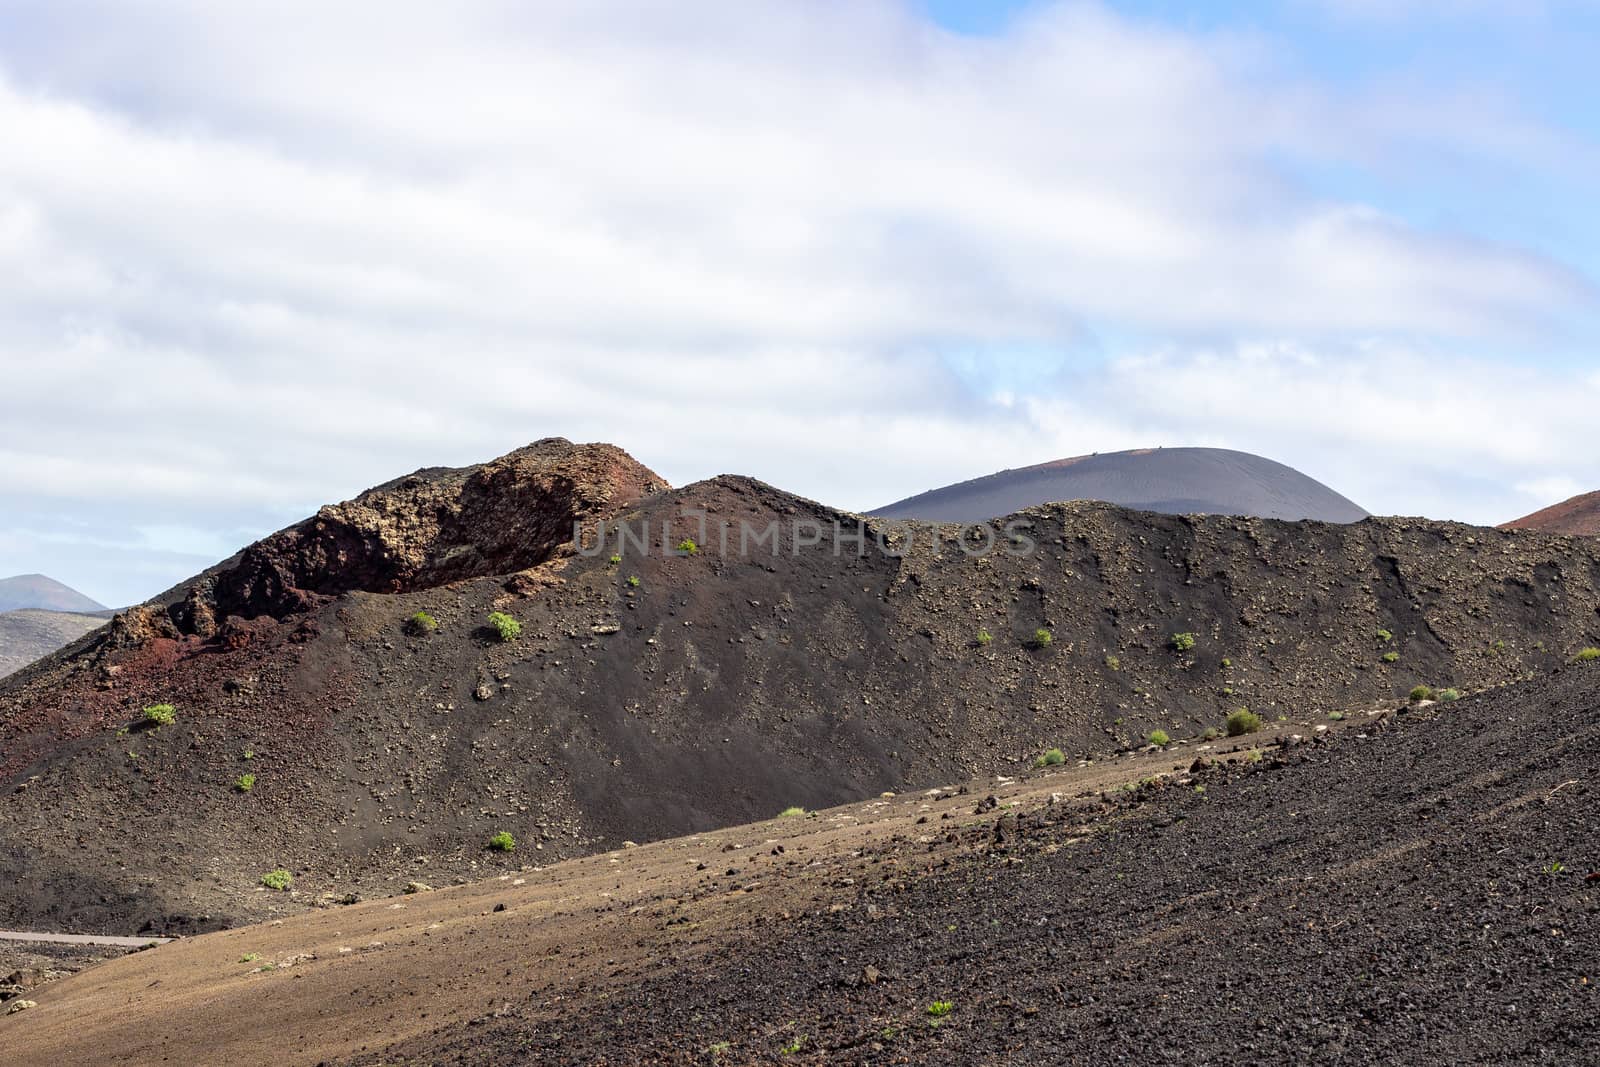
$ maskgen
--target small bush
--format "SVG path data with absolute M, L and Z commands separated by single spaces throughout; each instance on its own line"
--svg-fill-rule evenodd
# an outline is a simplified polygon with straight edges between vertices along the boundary
M 1434 695 L 1433 691 L 1428 685 L 1417 685 L 1408 694 L 1410 701 L 1415 702 L 1425 701 L 1433 699 Z
M 1222 736 L 1223 731 L 1215 726 L 1206 728 L 1202 735 L 1202 739 L 1206 741 L 1212 741 Z
M 1259 749 L 1252 749 L 1246 754 L 1245 758 L 1248 763 L 1259 763 L 1263 758 L 1263 752 Z
M 438 621 L 426 611 L 418 611 L 407 621 L 407 630 L 414 635 L 426 635 L 432 633 L 438 629 Z
M 695 555 L 698 551 L 698 546 L 695 540 L 691 538 L 685 538 L 677 544 L 677 552 L 687 555 Z
M 1230 658 L 1225 657 L 1221 659 L 1220 664 L 1223 668 L 1231 668 L 1232 662 Z
M 639 587 L 640 583 L 639 577 L 635 575 L 631 575 L 625 580 L 630 587 L 635 588 Z
M 242 753 L 241 758 L 244 761 L 253 761 L 255 758 L 255 754 L 253 750 L 247 750 Z
M 1038 768 L 1063 765 L 1065 761 L 1064 753 L 1059 748 L 1053 748 L 1046 751 L 1036 758 L 1034 766 Z
M 1195 634 L 1188 632 L 1172 634 L 1171 645 L 1178 652 L 1187 652 L 1193 650 L 1196 644 L 1196 638 Z
M 261 876 L 260 884 L 267 888 L 277 891 L 286 891 L 291 887 L 292 877 L 286 869 L 276 869 Z
M 145 707 L 142 713 L 142 718 L 145 723 L 157 726 L 163 726 L 172 725 L 175 721 L 176 713 L 173 705 L 164 703 Z
M 950 1014 L 953 1009 L 953 1003 L 949 1001 L 941 1001 L 933 1001 L 927 1008 L 927 1014 L 932 1017 L 937 1018 L 941 1018 Z
M 1228 716 L 1226 720 L 1226 731 L 1229 736 L 1238 736 L 1259 731 L 1262 724 L 1261 717 L 1245 708 L 1240 708 Z
M 1038 647 L 1042 648 L 1051 644 L 1053 640 L 1053 636 L 1050 630 L 1041 627 L 1036 630 L 1034 636 L 1034 644 Z
M 515 840 L 509 832 L 501 831 L 494 834 L 488 841 L 487 846 L 490 850 L 501 852 L 510 852 L 515 850 Z
M 620 565 L 622 558 L 620 554 L 613 554 L 609 559 L 609 564 L 612 566 Z
M 1376 631 L 1376 638 L 1381 643 L 1388 643 L 1393 641 L 1394 634 L 1389 630 L 1385 629 L 1380 629 Z
M 239 964 L 255 962 L 260 958 L 258 953 L 250 952 L 252 953 L 247 953 L 240 957 Z
M 1435 696 L 1437 700 L 1444 703 L 1453 702 L 1460 699 L 1461 693 L 1457 690 L 1453 688 L 1446 688 L 1436 692 Z
M 976 636 L 977 645 L 986 646 L 992 642 L 993 638 L 989 631 L 985 628 L 980 628 Z
M 1573 661 L 1575 663 L 1585 663 L 1600 660 L 1600 648 L 1592 647 L 1586 647 L 1575 655 Z
M 1332 721 L 1342 721 L 1345 717 L 1343 712 L 1337 711 L 1332 711 L 1327 714 L 1327 718 Z
M 253 774 L 247 773 L 239 776 L 236 780 L 234 784 L 235 789 L 242 793 L 248 793 L 252 790 L 257 777 Z
M 520 637 L 522 630 L 521 624 L 510 615 L 500 612 L 493 612 L 488 617 L 488 623 L 496 632 L 501 642 L 511 642 Z
M 1121 667 L 1120 658 L 1115 655 L 1109 655 L 1104 658 L 1105 666 L 1112 671 L 1120 671 Z
M 1386 664 L 1392 664 L 1398 662 L 1400 658 L 1399 652 L 1394 651 L 1390 651 L 1383 654 L 1381 657 L 1382 662 Z
M 1164 747 L 1170 743 L 1171 738 L 1164 730 L 1156 729 L 1150 732 L 1147 739 L 1150 743 L 1159 747 Z
M 796 806 L 790 806 L 779 813 L 779 818 L 787 818 L 802 817 L 807 814 L 806 810 L 802 807 Z

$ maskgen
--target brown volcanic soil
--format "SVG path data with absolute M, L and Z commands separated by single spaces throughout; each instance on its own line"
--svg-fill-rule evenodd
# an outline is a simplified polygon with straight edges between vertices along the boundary
M 1600 638 L 1600 543 L 1409 520 L 1369 520 L 1352 526 L 1149 515 L 1096 504 L 1055 505 L 1023 515 L 1037 552 L 968 558 L 949 529 L 916 528 L 905 559 L 784 542 L 779 555 L 722 556 L 713 536 L 694 557 L 574 555 L 562 547 L 574 518 L 625 514 L 693 531 L 681 516 L 696 507 L 717 520 L 857 520 L 744 478 L 724 477 L 672 492 L 618 450 L 549 440 L 479 469 L 415 474 L 277 535 L 95 636 L 0 684 L 0 926 L 124 934 L 183 932 L 297 912 L 347 896 L 392 894 L 415 878 L 439 885 L 604 849 L 745 822 L 795 804 L 818 808 L 895 790 L 1012 770 L 1049 745 L 1080 755 L 1132 745 L 1154 726 L 1191 739 L 1241 704 L 1272 717 L 1393 699 L 1420 681 L 1479 689 L 1547 669 Z M 176 726 L 123 732 L 144 705 L 176 703 Z M 490 610 L 510 611 L 524 624 L 521 640 L 501 645 L 484 632 Z M 293 893 L 261 890 L 260 874 L 280 866 L 295 872 Z M 411 636 L 403 623 L 423 608 L 440 620 L 438 633 Z M 498 829 L 523 843 L 514 858 L 483 849 Z M 1196 634 L 1192 653 L 1170 647 L 1175 632 Z M 1037 627 L 1054 632 L 1047 648 L 1029 645 Z M 242 772 L 257 775 L 253 792 L 232 789 Z
M 1577 536 L 1600 536 L 1600 490 L 1577 496 L 1524 517 L 1505 524 L 1505 528 L 1517 528 L 1535 530 L 1550 533 Z
M 119 1062 L 538 1064 L 741 1063 L 1592 1063 L 1600 1049 L 1594 987 L 1600 979 L 1600 875 L 1596 875 L 1596 772 L 1600 765 L 1600 668 L 1585 666 L 1446 706 L 1352 714 L 1325 734 L 1294 724 L 1254 737 L 1265 757 L 1251 763 L 1239 742 L 1181 746 L 972 788 L 921 793 L 603 854 L 467 886 L 208 935 L 111 962 L 30 994 L 39 1007 L 0 1020 L 0 1062 L 91 1062 L 115 1048 Z M 926 1009 L 937 1000 L 952 1006 L 936 1026 Z

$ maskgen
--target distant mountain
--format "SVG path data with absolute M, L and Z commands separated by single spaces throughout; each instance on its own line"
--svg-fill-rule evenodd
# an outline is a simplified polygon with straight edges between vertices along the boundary
M 61 612 L 94 612 L 107 610 L 104 606 L 60 582 L 40 574 L 29 574 L 0 579 L 0 612 L 22 609 L 38 609 Z
M 1357 522 L 1370 513 L 1323 484 L 1287 466 L 1253 454 L 1217 448 L 1161 448 L 1081 456 L 998 473 L 936 489 L 885 506 L 869 514 L 883 518 L 970 523 L 1005 515 L 1044 503 L 1088 499 L 1157 513 L 1243 515 L 1292 520 L 1309 519 L 1340 523 Z
M 21 609 L 0 613 L 0 678 L 5 676 L 53 652 L 106 623 L 108 616 L 48 611 L 33 609 Z
M 1526 516 L 1503 524 L 1502 528 L 1516 528 L 1537 530 L 1542 532 L 1572 535 L 1600 536 L 1600 490 L 1579 495 Z

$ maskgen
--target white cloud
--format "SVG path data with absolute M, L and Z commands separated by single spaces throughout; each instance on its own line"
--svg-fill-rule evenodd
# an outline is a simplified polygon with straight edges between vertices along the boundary
M 1284 161 L 1363 162 L 1426 146 L 1477 158 L 1528 145 L 1539 160 L 1593 157 L 1505 107 L 1464 114 L 1451 92 L 1343 97 L 1284 72 L 1259 39 L 1188 36 L 1075 3 L 1039 11 L 998 40 L 950 36 L 891 3 L 816 4 L 785 0 L 702 8 L 656 3 L 240 3 L 0 2 L 13 28 L 0 43 L 0 125 L 14 149 L 0 158 L 0 316 L 0 500 L 146 527 L 219 529 L 268 524 L 416 466 L 477 461 L 548 433 L 618 442 L 677 482 L 735 468 L 832 502 L 865 507 L 967 475 L 1069 452 L 1187 441 L 1232 443 L 1307 466 L 1374 509 L 1420 499 L 1404 478 L 1443 480 L 1458 457 L 1512 486 L 1580 446 L 1572 418 L 1505 414 L 1506 383 L 1444 354 L 1456 344 L 1526 350 L 1596 300 L 1592 283 L 1561 263 L 1472 234 L 1423 231 L 1362 204 L 1315 197 L 1295 187 Z M 1057 352 L 1004 375 L 1010 403 L 989 396 L 964 353 Z M 1520 402 L 1559 406 L 1565 383 L 1532 371 L 1512 375 Z M 1463 514 L 1443 490 L 1423 498 L 1436 513 Z

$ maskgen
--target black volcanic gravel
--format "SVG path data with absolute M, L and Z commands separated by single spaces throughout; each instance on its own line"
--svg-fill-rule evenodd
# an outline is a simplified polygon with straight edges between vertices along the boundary
M 1600 1062 L 1600 857 L 1595 783 L 1600 764 L 1600 669 L 1573 667 L 1552 678 L 1409 714 L 1364 738 L 1351 731 L 1333 744 L 1305 743 L 1255 764 L 1198 772 L 1195 785 L 1149 787 L 1090 835 L 1033 815 L 988 816 L 964 831 L 993 842 L 939 871 L 839 891 L 848 907 L 745 930 L 707 960 L 635 983 L 600 1003 L 573 1003 L 391 1050 L 407 1062 L 585 1064 L 683 1063 L 1044 1064 L 1589 1064 Z M 928 1007 L 949 1001 L 949 1013 L 936 1021 Z

